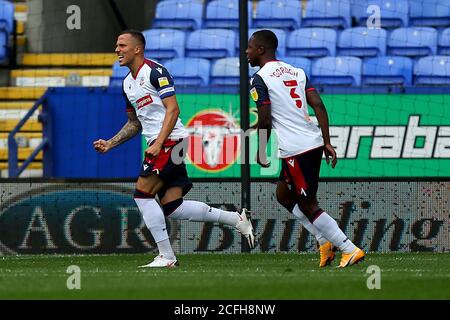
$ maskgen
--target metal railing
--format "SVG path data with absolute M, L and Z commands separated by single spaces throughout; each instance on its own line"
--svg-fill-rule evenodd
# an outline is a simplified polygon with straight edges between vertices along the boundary
M 40 98 L 39 98 L 33 106 L 8 135 L 8 176 L 11 178 L 15 178 L 19 176 L 34 159 L 40 151 L 46 148 L 44 151 L 44 176 L 47 177 L 51 176 L 51 156 L 49 150 L 51 143 L 50 132 L 51 134 L 51 116 L 47 107 L 46 101 L 47 97 L 47 92 Z M 41 114 L 39 114 L 38 119 L 43 125 L 43 138 L 41 142 L 33 151 L 21 166 L 18 165 L 18 145 L 15 136 L 20 130 L 26 122 L 41 105 L 43 106 Z

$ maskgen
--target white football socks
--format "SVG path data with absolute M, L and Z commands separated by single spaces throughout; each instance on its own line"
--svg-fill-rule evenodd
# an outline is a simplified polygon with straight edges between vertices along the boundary
M 217 222 L 228 225 L 235 226 L 239 220 L 239 214 L 235 212 L 226 211 L 212 207 L 211 207 L 206 204 L 201 202 L 188 200 L 184 200 L 182 203 L 169 217 L 174 219 L 204 222 Z
M 334 245 L 339 248 L 342 252 L 347 254 L 353 252 L 356 247 L 352 242 L 342 231 L 335 220 L 325 212 L 323 212 L 314 220 L 313 224 L 323 235 L 327 239 Z
M 292 212 L 299 220 L 302 225 L 313 235 L 314 235 L 320 246 L 327 242 L 327 240 L 322 234 L 308 219 L 299 208 L 298 204 L 296 204 L 293 209 Z
M 134 198 L 135 201 L 143 217 L 145 223 L 147 227 L 150 231 L 158 247 L 159 253 L 161 255 L 168 259 L 174 259 L 175 255 L 171 246 L 166 228 L 165 218 L 162 209 L 154 198 Z

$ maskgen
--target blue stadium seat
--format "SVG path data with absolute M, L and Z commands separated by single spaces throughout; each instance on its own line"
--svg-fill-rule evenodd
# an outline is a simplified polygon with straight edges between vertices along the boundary
M 328 0 L 309 0 L 307 3 L 305 15 L 302 21 L 302 27 L 327 27 L 346 28 L 351 27 L 351 9 L 350 2 L 345 0 L 340 1 Z
M 412 56 L 410 57 L 418 56 L 435 55 L 437 51 L 437 32 L 434 28 L 426 27 L 411 27 L 409 28 L 400 28 L 393 30 L 388 39 L 387 47 L 388 55 L 393 55 Z
M 301 22 L 302 9 L 301 6 L 301 1 L 295 0 L 264 0 L 258 2 L 253 20 L 252 27 L 255 28 L 269 28 L 292 29 L 300 28 Z
M 441 55 L 450 55 L 450 28 L 445 28 L 447 29 L 442 30 L 438 38 L 438 54 Z
M 310 77 L 311 73 L 311 69 L 312 63 L 310 59 L 302 57 L 286 57 L 281 60 L 297 68 L 299 68 L 303 69 L 308 77 Z
M 207 58 L 214 59 L 235 56 L 236 33 L 232 30 L 224 29 L 201 29 L 193 32 L 188 36 L 186 47 L 185 56 L 190 57 Z
M 326 57 L 317 59 L 312 66 L 311 81 L 316 85 L 331 85 L 354 86 L 359 86 L 361 83 L 362 59 L 355 57 L 348 57 L 342 56 L 340 57 Z
M 374 14 L 374 10 L 367 11 L 370 5 L 378 6 L 380 9 L 380 22 L 382 28 L 388 28 L 409 27 L 409 4 L 408 0 L 365 0 L 352 3 L 352 16 L 354 16 L 358 24 L 362 26 L 367 26 L 368 18 Z M 369 20 L 370 23 L 373 20 Z
M 286 56 L 292 56 L 315 57 L 313 58 L 328 56 L 335 56 L 336 50 L 336 39 L 337 35 L 335 30 L 327 28 L 304 28 L 293 31 L 288 37 L 286 51 Z
M 7 33 L 10 34 L 13 32 L 14 24 L 14 14 L 15 8 L 13 3 L 9 1 L 0 1 L 0 30 L 6 30 Z
M 200 29 L 202 25 L 203 5 L 201 0 L 168 0 L 166 1 L 159 1 L 156 7 L 155 17 L 153 21 L 153 28 L 166 28 L 189 29 Z
M 0 1 L 0 61 L 2 62 L 7 60 L 9 52 L 8 51 L 9 35 L 13 32 L 14 26 L 14 12 L 15 8 L 13 3 L 8 1 Z
M 232 57 L 230 58 L 225 58 L 219 59 L 214 63 L 212 67 L 210 81 L 211 85 L 229 85 L 238 86 L 240 83 L 240 72 L 239 68 L 240 66 L 240 62 L 238 57 Z M 249 65 L 249 75 L 250 77 L 259 70 L 259 67 L 253 68 Z
M 160 59 L 171 59 L 175 58 L 184 57 L 185 45 L 186 37 L 185 32 L 181 30 L 171 29 L 152 29 L 143 31 L 144 36 L 146 40 L 145 54 L 151 58 Z
M 410 24 L 414 26 L 446 27 L 450 26 L 450 0 L 410 0 Z
M 405 86 L 413 84 L 412 83 L 413 62 L 410 58 L 397 56 L 386 56 L 382 57 L 377 57 L 368 59 L 363 63 L 362 80 L 363 85 L 401 85 Z
M 337 44 L 338 50 L 338 55 L 345 56 L 355 56 L 363 57 L 384 56 L 386 53 L 386 30 L 382 29 L 371 29 L 364 27 L 347 28 L 341 33 Z
M 204 23 L 202 28 L 226 28 L 239 29 L 239 0 L 215 0 L 208 3 L 206 9 L 206 15 Z M 250 25 L 252 13 L 252 4 L 249 0 L 248 5 L 248 24 Z
M 416 63 L 414 67 L 415 85 L 450 85 L 450 56 L 430 56 L 419 59 Z
M 286 34 L 285 30 L 282 29 L 266 28 L 274 32 L 277 37 L 278 41 L 278 47 L 276 53 L 277 57 L 284 57 L 286 54 Z M 252 28 L 248 30 L 249 38 L 255 32 L 263 29 L 261 29 Z M 236 48 L 239 48 L 239 38 L 237 35 L 236 40 Z
M 113 64 L 112 69 L 112 76 L 110 77 L 110 81 L 109 86 L 122 86 L 122 82 L 125 77 L 127 76 L 130 71 L 128 67 L 124 66 L 120 66 L 118 61 L 117 61 Z
M 166 62 L 164 66 L 171 74 L 174 80 L 175 86 L 205 86 L 209 85 L 210 69 L 210 64 L 209 60 L 200 58 L 176 58 Z

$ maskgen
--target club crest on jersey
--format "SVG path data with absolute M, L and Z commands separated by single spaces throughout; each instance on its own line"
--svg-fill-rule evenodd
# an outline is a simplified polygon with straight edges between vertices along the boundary
M 259 97 L 258 98 L 258 94 L 256 88 L 252 88 L 250 91 L 251 96 L 254 101 L 257 102 Z
M 289 166 L 290 164 L 293 168 L 294 166 L 294 161 L 296 160 L 292 159 L 289 159 L 291 160 L 288 160 Z
M 189 148 L 187 152 L 187 159 L 198 169 L 209 172 L 217 172 L 222 171 L 228 168 L 236 162 L 240 151 L 240 130 L 234 117 L 220 109 L 205 110 L 196 114 L 187 122 L 186 127 L 190 133 L 189 140 Z
M 145 82 L 145 81 L 144 77 L 141 77 L 140 80 L 140 86 L 143 86 Z
M 158 77 L 158 82 L 160 87 L 163 87 L 169 85 L 169 81 L 168 81 L 167 77 L 160 77 L 159 79 Z

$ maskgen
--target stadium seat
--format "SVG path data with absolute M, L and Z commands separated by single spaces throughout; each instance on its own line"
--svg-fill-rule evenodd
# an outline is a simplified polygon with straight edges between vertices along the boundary
M 7 60 L 9 52 L 8 51 L 9 35 L 13 32 L 14 24 L 14 3 L 7 1 L 0 1 L 0 62 Z
M 409 27 L 409 4 L 408 0 L 365 0 L 352 3 L 352 15 L 360 26 L 367 26 L 368 18 L 372 16 L 375 12 L 372 10 L 367 13 L 368 7 L 372 5 L 380 7 L 380 28 L 388 28 Z M 369 22 L 373 21 L 371 18 Z
M 351 27 L 351 9 L 350 2 L 345 0 L 341 1 L 325 0 L 311 0 L 307 2 L 305 15 L 302 21 L 302 27 L 327 27 L 346 28 Z
M 271 28 L 265 28 L 274 32 L 277 37 L 278 41 L 278 47 L 276 53 L 277 57 L 284 57 L 286 54 L 286 34 L 285 30 L 281 29 Z M 249 37 L 255 32 L 263 29 L 261 29 L 252 28 L 248 30 Z M 239 38 L 237 35 L 236 40 L 236 48 L 240 49 L 239 48 Z
M 411 57 L 418 56 L 435 55 L 437 51 L 437 32 L 434 28 L 426 27 L 411 27 L 409 28 L 400 28 L 393 30 L 388 39 L 387 47 L 388 55 L 392 55 L 411 56 Z
M 185 32 L 181 30 L 171 29 L 152 29 L 143 31 L 143 34 L 146 40 L 146 44 L 145 53 L 148 57 L 158 59 L 170 59 L 184 57 L 185 45 L 186 37 Z
M 211 85 L 229 85 L 238 86 L 240 83 L 240 62 L 238 57 L 233 57 L 229 58 L 225 58 L 219 59 L 214 63 L 212 67 L 210 81 Z M 249 66 L 249 75 L 250 77 L 259 70 L 259 67 L 251 68 L 253 67 Z
M 336 50 L 336 31 L 328 28 L 301 28 L 303 29 L 298 29 L 292 32 L 288 37 L 286 48 L 286 56 L 292 56 L 315 57 L 313 58 L 328 56 L 335 56 Z
M 202 28 L 224 28 L 239 29 L 239 0 L 216 0 L 208 3 L 206 9 L 206 15 L 204 23 Z M 252 13 L 252 4 L 249 0 L 248 5 L 248 24 L 250 25 Z
M 450 55 L 450 28 L 445 28 L 447 29 L 442 30 L 438 38 L 438 54 L 441 55 Z
M 155 16 L 153 22 L 153 28 L 166 28 L 189 29 L 198 29 L 202 27 L 203 4 L 201 0 L 169 0 L 157 2 Z
M 359 86 L 361 82 L 362 59 L 355 57 L 344 57 L 326 57 L 317 59 L 312 65 L 311 80 L 316 85 L 331 85 L 354 86 Z
M 110 86 L 122 86 L 122 82 L 125 77 L 127 76 L 130 71 L 128 67 L 122 66 L 120 66 L 118 61 L 117 61 L 113 64 L 112 71 L 112 75 L 110 79 Z
M 450 85 L 450 56 L 430 56 L 419 59 L 415 64 L 414 68 L 415 84 L 418 85 Z
M 210 64 L 209 60 L 200 58 L 176 58 L 166 62 L 165 66 L 169 71 L 173 77 L 175 85 L 182 86 L 204 86 L 209 85 L 210 69 Z
M 410 0 L 410 25 L 415 26 L 443 27 L 447 27 L 450 26 L 450 0 Z
M 297 0 L 264 0 L 258 2 L 252 22 L 252 28 L 269 28 L 292 29 L 300 28 L 301 22 L 301 17 L 302 13 L 301 2 Z
M 386 53 L 386 30 L 382 29 L 371 29 L 364 27 L 347 28 L 341 33 L 337 44 L 338 50 L 337 54 L 343 56 L 356 56 L 363 57 L 384 56 Z
M 193 32 L 188 36 L 185 53 L 186 57 L 208 58 L 213 59 L 235 56 L 236 33 L 232 30 L 224 29 L 201 29 Z
M 363 63 L 362 78 L 362 85 L 411 85 L 412 81 L 413 63 L 411 59 L 406 57 L 392 56 L 385 56 L 383 57 L 377 57 L 368 59 Z
M 310 59 L 302 57 L 286 57 L 281 60 L 297 68 L 299 68 L 303 69 L 308 77 L 310 77 L 311 73 L 311 67 L 312 63 Z
M 14 11 L 15 11 L 13 2 L 7 1 L 2 1 L 4 0 L 0 1 L 0 30 L 4 30 L 9 34 L 13 33 L 14 25 Z

